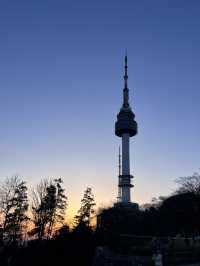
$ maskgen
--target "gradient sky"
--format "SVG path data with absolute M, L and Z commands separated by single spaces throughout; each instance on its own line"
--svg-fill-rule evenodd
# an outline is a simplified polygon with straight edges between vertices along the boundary
M 131 104 L 134 109 L 139 128 L 139 134 L 131 140 L 131 168 L 135 178 L 135 187 L 132 192 L 133 200 L 140 203 L 149 202 L 152 197 L 171 193 L 175 187 L 175 177 L 190 175 L 199 169 L 200 145 L 200 87 L 200 0 L 104 0 L 100 1 L 92 0 L 0 0 L 0 179 L 17 173 L 32 185 L 38 183 L 41 178 L 63 176 L 69 199 L 70 212 L 75 212 L 79 205 L 83 192 L 87 185 L 92 186 L 95 194 L 98 205 L 111 203 L 117 195 L 117 155 L 120 139 L 114 135 L 114 123 L 122 101 L 124 50 L 128 48 L 129 82 Z

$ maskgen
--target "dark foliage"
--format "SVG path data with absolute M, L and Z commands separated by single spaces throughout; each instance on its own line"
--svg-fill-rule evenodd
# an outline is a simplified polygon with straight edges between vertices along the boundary
M 187 192 L 189 193 L 177 194 L 172 196 L 164 199 L 162 203 L 160 203 L 155 207 L 150 206 L 144 210 L 140 210 L 128 208 L 121 208 L 115 207 L 102 211 L 98 218 L 99 222 L 98 222 L 100 229 L 106 232 L 110 232 L 120 234 L 130 234 L 146 236 L 174 236 L 178 235 L 187 236 L 193 236 L 199 234 L 200 230 L 200 195 L 195 194 L 191 192 Z
M 91 231 L 86 231 L 83 233 L 66 232 L 64 227 L 62 233 L 58 235 L 54 238 L 47 240 L 42 240 L 30 241 L 27 247 L 7 247 L 3 253 L 0 258 L 0 266 L 8 266 L 6 265 L 14 266 L 48 266 L 63 265 L 64 262 L 65 265 L 88 266 L 92 264 L 92 260 L 94 253 L 95 245 L 95 234 Z M 62 234 L 64 231 L 64 235 Z

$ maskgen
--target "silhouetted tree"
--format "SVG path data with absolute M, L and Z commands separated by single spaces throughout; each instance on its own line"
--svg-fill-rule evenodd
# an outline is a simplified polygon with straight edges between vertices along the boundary
M 47 189 L 47 199 L 46 199 L 48 211 L 48 216 L 49 214 L 48 220 L 49 218 L 48 225 L 48 237 L 51 237 L 53 229 L 56 224 L 61 224 L 62 226 L 65 220 L 65 214 L 67 206 L 67 197 L 65 194 L 65 190 L 62 186 L 63 181 L 62 180 L 61 178 L 57 179 L 54 179 L 53 184 L 50 185 Z
M 18 176 L 13 176 L 15 177 L 7 178 L 0 188 L 0 210 L 2 222 L 2 235 L 3 239 L 9 242 L 15 242 L 21 240 L 23 233 L 23 229 L 25 222 L 29 219 L 27 215 L 28 206 L 27 187 L 25 182 L 21 180 Z
M 49 185 L 49 181 L 46 179 L 39 182 L 41 183 L 37 185 L 36 189 L 33 189 L 32 194 L 32 210 L 31 208 L 32 214 L 32 222 L 34 223 L 34 227 L 31 231 L 30 234 L 37 235 L 38 238 L 41 239 L 44 237 L 45 231 L 46 226 L 48 222 L 48 215 L 46 205 L 46 200 L 47 188 Z
M 176 192 L 178 194 L 182 193 L 186 193 L 190 192 L 195 194 L 200 195 L 200 173 L 197 172 L 192 175 L 193 176 L 180 177 L 175 180 L 175 181 L 179 186 L 179 187 Z
M 161 206 L 162 202 L 168 197 L 161 196 L 157 197 L 159 198 L 153 197 L 150 203 L 147 203 L 140 205 L 140 209 L 143 210 L 147 210 L 151 208 L 153 208 L 157 209 Z
M 32 208 L 33 222 L 36 227 L 32 230 L 32 234 L 37 234 L 39 239 L 44 238 L 45 234 L 50 238 L 52 234 L 55 224 L 63 224 L 65 217 L 65 213 L 67 205 L 67 196 L 65 195 L 65 191 L 62 185 L 62 179 L 54 179 L 53 181 L 49 181 L 45 180 L 40 183 L 35 191 L 33 191 L 33 204 Z
M 76 226 L 84 226 L 84 225 L 88 227 L 90 226 L 90 222 L 93 214 L 94 214 L 94 207 L 96 204 L 94 198 L 94 196 L 92 192 L 92 188 L 91 187 L 87 187 L 85 191 L 84 190 L 84 195 L 81 201 L 81 206 L 79 210 L 78 209 L 78 213 L 75 217 L 75 222 Z

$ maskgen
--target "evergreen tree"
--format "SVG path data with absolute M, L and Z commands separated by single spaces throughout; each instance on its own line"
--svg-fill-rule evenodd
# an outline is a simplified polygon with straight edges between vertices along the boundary
M 88 228 L 90 225 L 90 224 L 92 216 L 94 213 L 95 212 L 94 207 L 96 204 L 94 198 L 94 196 L 92 192 L 92 188 L 89 187 L 88 186 L 84 192 L 84 195 L 81 201 L 81 206 L 79 210 L 78 209 L 78 213 L 75 217 L 75 222 L 76 226 L 86 225 Z
M 22 239 L 23 233 L 23 229 L 25 222 L 29 219 L 26 213 L 28 209 L 28 205 L 27 188 L 26 183 L 17 176 L 11 178 L 6 180 L 0 189 L 0 206 L 2 222 L 2 235 L 3 239 L 9 242 L 16 242 Z
M 46 200 L 47 188 L 49 186 L 49 182 L 46 178 L 45 180 L 42 180 L 32 192 L 32 210 L 31 208 L 32 214 L 32 221 L 34 225 L 34 227 L 29 234 L 32 235 L 37 235 L 38 239 L 42 239 L 44 237 L 45 233 L 45 229 L 48 222 L 48 216 L 46 204 Z
M 48 212 L 49 210 L 48 216 L 49 214 L 48 231 L 48 237 L 51 237 L 52 235 L 53 230 L 56 225 L 59 224 L 63 225 L 65 219 L 65 215 L 67 204 L 67 196 L 65 195 L 65 191 L 62 185 L 63 182 L 61 178 L 57 179 L 54 179 L 53 183 L 48 189 L 47 198 Z
M 46 180 L 42 182 L 37 188 L 37 191 L 34 191 L 33 196 L 33 204 L 32 208 L 33 220 L 35 227 L 32 231 L 33 234 L 37 234 L 39 239 L 43 238 L 45 234 L 50 238 L 55 226 L 59 224 L 63 224 L 65 219 L 65 215 L 67 204 L 67 197 L 65 194 L 65 190 L 62 186 L 62 179 L 60 178 L 49 182 Z

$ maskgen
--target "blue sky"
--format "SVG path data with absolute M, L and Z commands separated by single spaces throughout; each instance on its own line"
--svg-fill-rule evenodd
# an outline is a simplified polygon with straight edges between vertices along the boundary
M 42 178 L 63 176 L 68 194 L 71 211 L 76 211 L 83 191 L 88 184 L 93 187 L 98 204 L 106 204 L 115 199 L 117 192 L 117 151 L 121 140 L 114 135 L 114 123 L 122 101 L 123 75 L 123 60 L 125 49 L 128 49 L 129 83 L 131 103 L 136 115 L 139 129 L 138 135 L 131 140 L 131 168 L 135 178 L 135 187 L 132 192 L 132 200 L 142 203 L 150 201 L 152 197 L 169 194 L 175 187 L 173 180 L 177 177 L 191 174 L 199 169 L 200 145 L 199 139 L 200 133 L 200 107 L 199 103 L 200 93 L 200 71 L 200 2 L 196 0 L 187 1 L 183 0 L 122 0 L 99 1 L 93 0 L 80 1 L 57 0 L 13 1 L 0 0 L 0 119 L 1 126 L 0 135 L 0 179 L 18 173 L 33 186 Z

